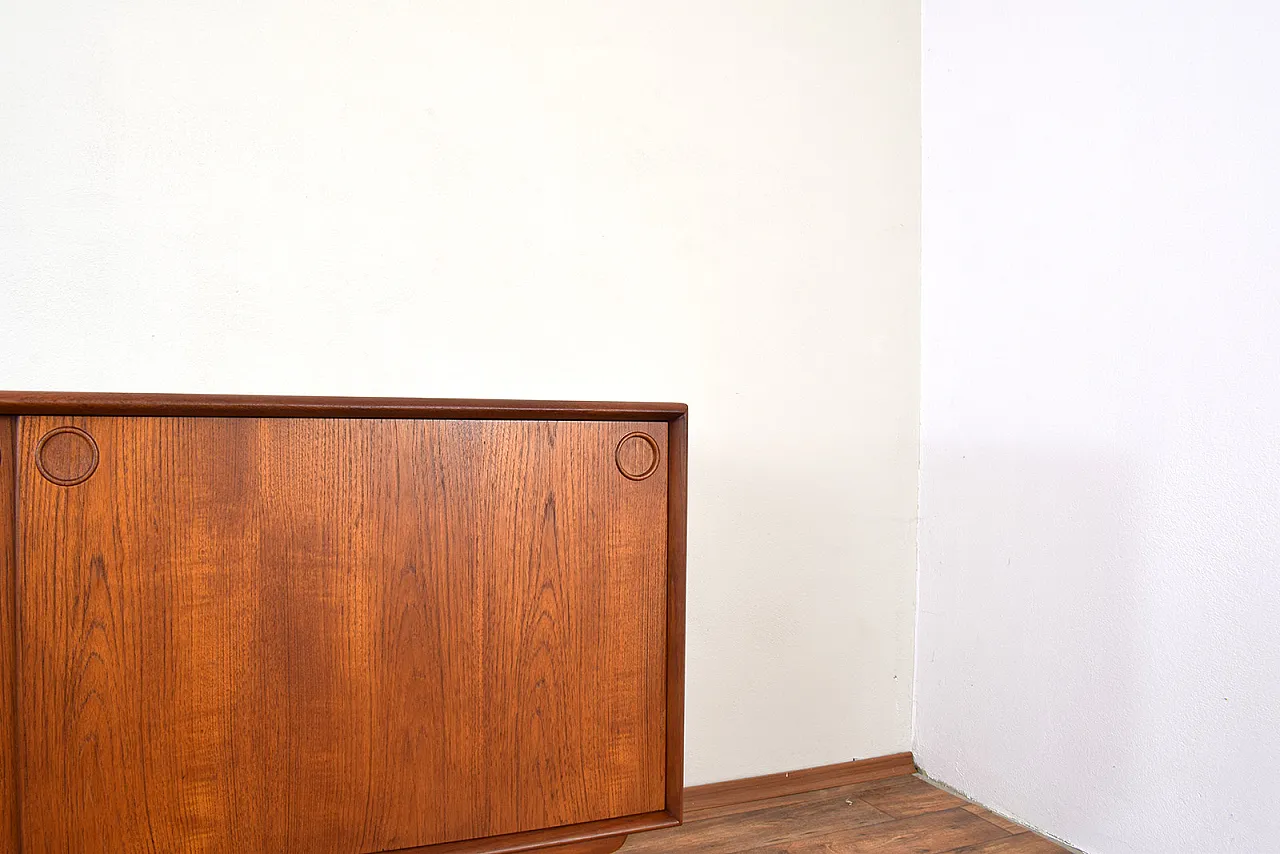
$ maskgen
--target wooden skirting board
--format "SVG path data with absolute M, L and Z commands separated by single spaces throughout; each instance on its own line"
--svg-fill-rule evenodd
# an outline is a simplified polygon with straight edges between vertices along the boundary
M 916 769 L 912 753 L 906 752 L 800 770 L 709 784 L 686 788 L 684 794 L 684 807 L 686 814 L 700 810 L 813 791 L 833 787 L 873 781 L 912 774 Z

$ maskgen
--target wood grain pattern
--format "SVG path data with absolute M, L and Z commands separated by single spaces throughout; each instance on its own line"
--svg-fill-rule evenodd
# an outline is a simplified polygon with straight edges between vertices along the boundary
M 0 853 L 15 854 L 20 851 L 21 837 L 18 802 L 20 792 L 18 772 L 19 768 L 18 745 L 20 720 L 17 712 L 18 672 L 17 652 L 18 648 L 15 580 L 14 502 L 16 498 L 15 457 L 15 418 L 0 416 Z
M 990 811 L 983 807 L 977 804 L 966 804 L 964 809 L 988 821 L 1009 833 L 1014 834 L 1024 832 L 1025 828 L 1006 818 Z
M 968 807 L 967 802 L 960 798 L 915 776 L 906 776 L 861 792 L 858 798 L 893 818 L 904 818 L 929 812 Z
M 861 793 L 882 785 L 884 780 L 833 787 L 779 796 L 763 800 L 754 800 L 725 804 L 699 809 L 690 809 L 685 811 L 685 823 L 701 822 L 710 819 L 737 815 L 767 809 L 774 809 L 805 804 L 817 799 L 830 799 L 838 801 L 856 800 Z
M 589 401 L 552 401 L 239 395 L 198 395 L 0 391 L 0 415 L 131 416 L 197 417 L 428 419 L 655 421 L 673 421 L 687 414 L 687 406 L 679 403 L 644 403 Z
M 653 813 L 668 824 L 670 750 L 666 730 L 676 669 L 667 638 L 672 621 L 668 467 L 639 483 L 620 477 L 613 455 L 619 439 L 632 430 L 647 430 L 670 460 L 666 422 L 86 417 L 21 417 L 17 444 L 24 450 L 55 426 L 76 425 L 94 437 L 102 455 L 96 475 L 76 487 L 56 487 L 19 457 L 20 718 L 48 725 L 23 727 L 22 854 L 117 854 L 187 852 L 362 854 Z
M 1018 835 L 979 844 L 971 845 L 955 849 L 947 854 L 1066 854 L 1067 849 L 1045 838 L 1029 832 L 1024 832 Z
M 684 804 L 686 810 L 702 810 L 722 805 L 757 800 L 836 786 L 890 778 L 910 774 L 916 769 L 911 753 L 900 753 L 814 768 L 692 787 L 685 791 Z
M 914 854 L 943 854 L 964 846 L 982 843 L 1008 836 L 1003 831 L 962 809 L 928 813 L 862 828 L 840 830 L 826 835 L 822 839 L 787 843 L 784 847 L 763 847 L 750 849 L 751 854 L 762 854 L 766 852 L 785 852 L 789 854 L 898 854 L 905 851 Z
M 926 854 L 1065 854 L 1067 850 L 1011 821 L 990 822 L 984 809 L 929 783 L 922 777 L 907 775 L 894 778 L 687 810 L 683 826 L 629 839 L 622 854 L 739 854 Z
M 773 845 L 813 838 L 829 832 L 834 826 L 843 829 L 867 826 L 891 821 L 890 817 L 856 798 L 828 797 L 807 797 L 785 809 L 760 810 L 693 822 L 678 835 L 681 849 L 707 854 L 737 854 L 748 844 L 755 846 Z M 671 839 L 663 834 L 649 834 L 635 837 L 627 847 L 627 853 L 666 854 L 671 850 Z
M 60 486 L 72 486 L 84 481 L 93 474 L 98 462 L 98 450 L 92 438 L 73 427 L 64 426 L 55 429 L 41 438 L 36 448 L 34 457 L 37 468 L 46 479 Z
M 652 475 L 663 462 L 658 446 L 653 438 L 643 431 L 636 431 L 623 438 L 616 449 L 615 458 L 620 472 L 629 479 L 642 480 Z
M 611 854 L 619 849 L 625 841 L 625 837 L 613 839 L 604 839 L 581 843 L 558 846 L 553 850 L 548 850 L 545 854 Z
M 562 854 L 563 848 L 572 845 L 602 844 L 618 842 L 619 847 L 626 839 L 626 835 L 673 828 L 679 824 L 665 811 L 661 811 L 554 828 L 547 828 L 513 834 L 403 849 L 395 854 L 515 854 L 534 851 L 549 854 Z
M 667 509 L 666 580 L 666 625 L 667 643 L 665 692 L 666 696 L 665 800 L 667 812 L 678 821 L 682 820 L 685 800 L 684 775 L 684 739 L 686 595 L 687 487 L 688 418 L 687 412 L 669 423 L 666 448 L 668 491 Z

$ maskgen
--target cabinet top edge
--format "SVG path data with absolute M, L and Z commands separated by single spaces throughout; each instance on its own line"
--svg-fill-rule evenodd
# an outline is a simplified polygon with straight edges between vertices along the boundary
M 0 415 L 96 415 L 119 416 L 339 418 L 403 418 L 430 419 L 670 421 L 686 416 L 688 409 L 686 403 L 634 402 L 335 397 L 303 396 L 170 394 L 152 393 L 82 393 L 0 390 Z

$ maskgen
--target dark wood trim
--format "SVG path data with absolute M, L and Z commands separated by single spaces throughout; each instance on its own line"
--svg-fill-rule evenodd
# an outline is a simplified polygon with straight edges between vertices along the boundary
M 912 774 L 916 769 L 912 752 L 901 753 L 794 771 L 691 787 L 684 792 L 684 806 L 686 811 L 712 808 L 794 794 Z
M 0 719 L 5 723 L 0 732 L 0 850 L 19 852 L 22 841 L 19 776 L 21 735 L 18 708 L 19 696 L 17 582 L 18 565 L 17 556 L 16 494 L 17 486 L 16 446 L 17 418 L 0 416 L 0 645 Z
M 683 776 L 684 752 L 685 632 L 686 584 L 687 486 L 688 417 L 686 413 L 669 423 L 668 430 L 667 612 L 666 802 L 667 811 L 678 820 L 683 820 L 684 789 Z
M 554 854 L 554 847 L 678 826 L 681 820 L 665 811 L 637 815 L 491 837 L 402 849 L 382 854 L 514 854 L 521 852 L 547 850 L 547 854 Z
M 559 401 L 277 396 L 85 393 L 0 391 L 0 415 L 204 416 L 213 417 L 416 418 L 447 419 L 657 421 L 675 421 L 688 413 L 685 403 L 648 403 Z

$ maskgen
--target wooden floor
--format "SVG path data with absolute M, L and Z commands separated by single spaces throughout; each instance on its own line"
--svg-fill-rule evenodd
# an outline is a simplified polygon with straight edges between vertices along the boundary
M 619 854 L 682 854 L 687 851 L 702 854 L 1060 854 L 1069 850 L 912 775 L 892 779 L 689 812 L 684 827 L 633 836 L 621 849 Z

